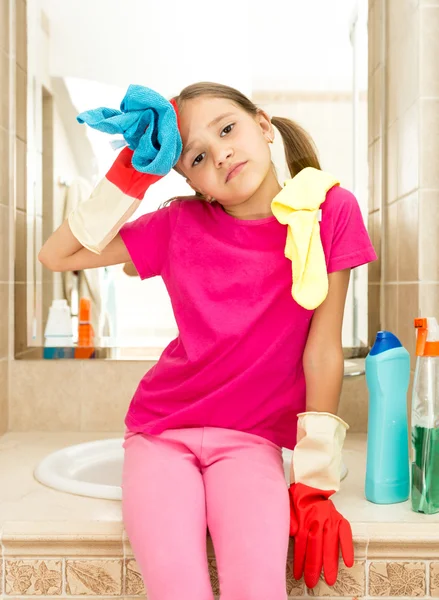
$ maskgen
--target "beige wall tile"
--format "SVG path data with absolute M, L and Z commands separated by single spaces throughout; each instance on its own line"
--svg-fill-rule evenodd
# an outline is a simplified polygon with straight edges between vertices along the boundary
M 10 402 L 11 412 L 10 417 L 11 429 L 17 431 L 80 431 L 80 416 L 81 400 L 80 393 L 82 372 L 76 360 L 48 360 L 34 361 L 17 360 L 12 363 L 11 391 Z
M 392 332 L 396 335 L 398 335 L 398 284 L 387 284 L 384 286 L 385 302 L 385 319 L 383 323 L 383 328 Z
M 387 4 L 387 28 L 388 38 L 387 42 L 388 80 L 388 115 L 389 123 L 393 123 L 398 118 L 412 105 L 418 96 L 419 36 L 418 30 L 419 10 L 414 6 L 408 7 L 409 0 L 390 0 Z
M 9 54 L 9 0 L 0 0 L 0 49 Z
M 407 26 L 409 22 L 412 22 L 419 5 L 419 0 L 387 0 L 387 5 L 388 16 L 394 23 L 395 35 L 400 37 L 404 35 L 404 30 Z
M 369 595 L 374 597 L 378 596 L 401 597 L 406 597 L 411 598 L 424 596 L 426 592 L 426 568 L 425 563 L 397 562 L 371 562 L 369 570 Z
M 9 57 L 4 51 L 0 50 L 0 128 L 9 129 Z
M 387 51 L 386 56 L 387 60 L 386 79 L 386 90 L 387 112 L 387 126 L 391 125 L 397 120 L 398 116 L 398 64 L 397 59 L 398 49 L 396 43 L 388 40 L 387 43 Z M 388 27 L 390 19 L 388 15 L 386 21 Z
M 27 72 L 27 13 L 25 0 L 16 0 L 15 4 L 16 8 L 16 62 L 23 70 Z
M 385 68 L 381 66 L 377 68 L 372 76 L 372 99 L 373 103 L 372 112 L 372 116 L 373 120 L 372 125 L 372 138 L 375 142 L 379 138 L 381 134 L 382 118 L 381 101 L 382 103 L 382 84 L 383 68 Z
M 368 129 L 367 133 L 368 137 L 368 144 L 369 150 L 374 141 L 374 132 L 373 134 L 375 128 L 374 123 L 374 92 L 373 83 L 374 79 L 373 74 L 368 76 L 368 88 L 367 109 Z M 369 158 L 369 164 L 371 164 L 371 160 Z
M 418 261 L 418 192 L 401 199 L 397 203 L 397 252 L 398 256 L 397 267 L 397 280 L 400 282 L 412 282 L 417 281 L 419 276 Z
M 439 79 L 438 75 L 439 69 L 439 36 L 437 35 L 439 30 L 439 3 L 435 6 L 422 6 L 420 13 L 420 61 L 419 65 L 420 93 L 422 96 L 435 97 L 439 97 Z
M 312 597 L 347 597 L 351 599 L 354 597 L 362 597 L 365 592 L 365 562 L 356 562 L 353 567 L 348 569 L 341 562 L 339 569 L 338 577 L 336 583 L 331 587 L 327 585 L 323 577 L 321 577 L 316 587 L 312 589 L 308 589 L 308 595 Z
M 4 129 L 0 127 L 0 156 L 3 158 L 0 162 L 0 204 L 9 205 L 9 137 L 9 133 Z M 0 89 L 0 94 L 2 93 Z
M 398 336 L 401 342 L 410 353 L 411 361 L 411 368 L 414 369 L 415 361 L 415 342 L 414 319 L 419 316 L 419 284 L 398 284 L 398 315 L 397 320 L 398 324 L 397 328 Z
M 381 286 L 369 283 L 368 286 L 368 331 L 369 345 L 373 345 L 377 331 L 381 330 L 380 303 L 380 287 Z
M 420 102 L 420 146 L 421 150 L 420 163 L 420 183 L 423 188 L 434 189 L 439 189 L 439 171 L 438 167 L 439 157 L 439 98 L 437 99 L 422 99 Z
M 26 213 L 16 209 L 15 220 L 16 225 L 15 252 L 15 281 L 18 283 L 25 283 L 27 280 L 26 255 L 27 224 L 26 219 Z
M 9 282 L 9 260 L 8 243 L 9 235 L 8 237 L 9 227 L 9 207 L 0 204 L 0 239 L 2 242 L 2 249 L 0 253 L 0 282 Z
M 423 190 L 420 192 L 419 207 L 419 274 L 420 280 L 439 281 L 439 191 L 433 191 Z
M 2 358 L 0 361 L 0 436 L 8 430 L 8 359 Z M 1 583 L 0 585 L 0 594 L 1 592 Z
M 92 596 L 96 595 L 101 596 L 107 595 L 114 596 L 120 596 L 122 593 L 122 576 L 123 560 L 67 560 L 65 567 L 66 589 L 67 595 L 83 595 Z
M 376 67 L 376 61 L 375 38 L 375 28 L 376 30 L 375 19 L 376 7 L 375 2 L 369 1 L 368 6 L 368 25 L 367 23 L 368 31 L 368 77 L 370 78 L 374 71 Z
M 387 14 L 387 34 L 389 43 L 393 44 L 401 35 L 402 31 L 405 27 L 405 16 L 401 8 L 401 2 L 397 0 L 387 0 L 386 4 Z
M 5 588 L 6 594 L 16 596 L 21 595 L 36 596 L 57 596 L 62 594 L 62 561 L 49 559 L 39 560 L 7 559 L 5 563 Z
M 436 317 L 439 323 L 439 283 L 420 283 L 419 300 L 419 314 L 423 317 Z
M 376 0 L 375 3 L 374 26 L 374 35 L 373 40 L 375 51 L 375 56 L 376 66 L 383 64 L 382 52 L 384 43 L 384 39 L 382 34 L 383 18 L 383 0 Z
M 419 187 L 419 145 L 418 141 L 419 137 L 419 105 L 416 101 L 398 120 L 398 151 L 397 174 L 397 192 L 399 198 L 408 194 Z
M 382 149 L 383 143 L 381 138 L 375 142 L 374 146 L 373 161 L 374 161 L 373 168 L 374 185 L 373 186 L 373 211 L 381 209 L 382 191 Z
M 23 141 L 27 141 L 27 111 L 26 107 L 27 97 L 27 74 L 23 69 L 18 66 L 16 68 L 16 136 Z
M 9 313 L 9 297 L 10 283 L 0 283 L 0 305 L 1 309 L 0 320 L 0 359 L 7 357 L 8 353 L 8 345 Z
M 19 355 L 27 350 L 27 292 L 25 283 L 16 283 L 14 287 L 14 350 L 15 356 Z
M 368 393 L 365 378 L 364 376 L 356 376 L 354 377 L 348 377 L 344 378 L 340 400 L 339 413 L 342 419 L 349 424 L 351 433 L 367 433 L 368 405 Z
M 419 96 L 419 28 L 420 10 L 416 9 L 407 12 L 407 20 L 396 45 L 397 55 L 397 73 L 398 77 L 397 100 L 397 114 L 398 118 L 404 114 L 413 104 Z M 401 5 L 407 0 L 402 0 Z
M 27 209 L 27 200 L 26 196 L 27 190 L 27 144 L 18 138 L 16 138 L 16 205 L 18 209 L 25 210 Z
M 37 283 L 34 290 L 35 297 L 35 301 L 34 314 L 36 317 L 36 327 L 32 332 L 32 327 L 30 327 L 33 337 L 31 344 L 35 346 L 44 346 L 44 336 L 43 338 L 45 323 L 45 319 L 43 323 L 43 319 L 43 299 L 43 283 Z
M 393 282 L 397 281 L 398 267 L 398 224 L 397 220 L 398 214 L 398 203 L 390 204 L 386 209 L 386 218 L 384 226 L 385 243 L 384 250 L 385 263 L 384 270 L 386 282 Z
M 152 367 L 153 363 L 144 361 L 110 361 L 84 360 L 83 365 L 83 375 L 81 393 L 79 400 L 82 404 L 81 413 L 81 431 L 113 431 L 124 430 L 124 418 L 130 402 L 137 387 L 144 374 Z
M 430 565 L 430 595 L 433 597 L 439 597 L 439 562 L 432 562 Z
M 399 124 L 396 120 L 388 129 L 387 136 L 387 191 L 386 202 L 391 203 L 398 199 L 398 128 Z
M 376 261 L 369 263 L 368 272 L 369 281 L 373 283 L 379 283 L 381 274 L 381 259 L 380 255 L 381 251 L 381 211 L 376 211 L 368 216 L 368 231 L 373 245 L 378 257 Z
M 34 222 L 35 248 L 37 249 L 41 248 L 43 244 L 42 238 L 43 224 L 43 217 L 36 215 Z M 43 268 L 42 264 L 38 259 L 38 255 L 35 249 L 33 258 L 35 267 L 35 278 L 37 283 L 43 283 Z
M 373 207 L 374 200 L 374 144 L 369 143 L 368 150 L 368 207 L 368 212 L 374 212 L 374 205 Z M 368 139 L 371 140 L 371 137 L 369 133 Z

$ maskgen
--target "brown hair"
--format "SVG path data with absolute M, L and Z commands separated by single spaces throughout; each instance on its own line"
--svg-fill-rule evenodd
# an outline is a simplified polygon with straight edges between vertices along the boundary
M 272 117 L 271 122 L 279 131 L 283 141 L 286 161 L 291 177 L 293 177 L 306 167 L 321 168 L 314 143 L 308 133 L 294 121 L 286 118 Z M 199 82 L 186 87 L 174 99 L 180 112 L 185 102 L 189 100 L 203 96 L 222 98 L 231 101 L 251 115 L 256 116 L 259 109 L 252 101 L 239 91 L 234 88 L 221 84 L 209 82 Z M 203 198 L 201 194 L 197 193 L 196 196 Z

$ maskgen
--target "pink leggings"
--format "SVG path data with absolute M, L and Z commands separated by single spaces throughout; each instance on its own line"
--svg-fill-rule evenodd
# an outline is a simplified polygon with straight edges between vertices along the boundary
M 284 475 L 281 448 L 260 436 L 222 428 L 205 427 L 168 430 L 158 435 L 127 433 L 124 444 L 125 454 L 123 473 L 123 516 L 125 528 L 142 575 L 149 600 L 210 600 L 214 598 L 209 578 L 206 547 L 207 526 L 212 539 L 218 570 L 221 600 L 286 600 L 286 566 L 289 537 L 289 501 L 287 484 Z

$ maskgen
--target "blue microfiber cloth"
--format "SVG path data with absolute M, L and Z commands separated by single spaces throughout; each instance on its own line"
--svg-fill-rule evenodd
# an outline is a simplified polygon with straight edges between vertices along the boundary
M 77 117 L 79 123 L 85 123 L 91 127 L 103 132 L 113 134 L 122 134 L 128 146 L 133 150 L 132 165 L 139 172 L 163 176 L 170 172 L 179 159 L 182 149 L 182 142 L 178 127 L 177 115 L 172 104 L 158 93 L 151 89 L 138 85 L 130 85 L 120 105 L 120 111 L 115 109 L 103 107 L 80 113 Z

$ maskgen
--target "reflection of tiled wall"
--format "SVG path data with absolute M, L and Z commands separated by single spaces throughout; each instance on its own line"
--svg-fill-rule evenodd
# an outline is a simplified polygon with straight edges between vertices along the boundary
M 0 234 L 2 245 L 0 264 L 0 432 L 7 430 L 8 412 L 8 371 L 10 356 L 10 343 L 13 337 L 13 304 L 14 290 L 19 300 L 16 321 L 20 323 L 20 318 L 25 312 L 24 290 L 26 277 L 26 261 L 24 252 L 26 235 L 25 188 L 26 158 L 26 100 L 27 72 L 26 4 L 25 0 L 5 0 L 0 3 L 0 92 L 1 96 L 0 113 Z M 14 248 L 14 222 L 16 226 L 17 235 L 21 240 L 21 245 Z M 15 259 L 15 275 L 12 269 Z
M 10 256 L 9 247 L 10 207 L 9 172 L 11 160 L 10 155 L 10 127 L 9 108 L 11 96 L 9 78 L 11 46 L 11 38 L 9 30 L 9 2 L 0 2 L 0 131 L 0 238 L 2 245 L 0 256 L 0 434 L 6 430 L 8 417 L 7 412 L 8 367 L 9 317 L 10 295 L 10 281 L 9 266 Z
M 26 166 L 27 158 L 27 53 L 27 39 L 26 30 L 27 26 L 26 11 L 26 4 L 24 0 L 16 0 L 16 32 L 17 36 L 16 63 L 16 89 L 15 93 L 16 105 L 16 197 L 15 220 L 16 225 L 15 238 L 15 285 L 14 350 L 15 355 L 19 354 L 27 349 L 27 336 L 26 325 L 27 321 L 26 304 L 27 259 L 26 255 L 27 239 L 27 170 Z
M 369 0 L 369 170 L 370 182 L 369 227 L 375 246 L 380 252 L 380 261 L 369 267 L 369 340 L 371 343 L 378 328 L 390 329 L 397 334 L 412 355 L 412 370 L 414 365 L 415 337 L 413 319 L 417 316 L 439 316 L 439 36 L 439 3 L 415 0 Z

